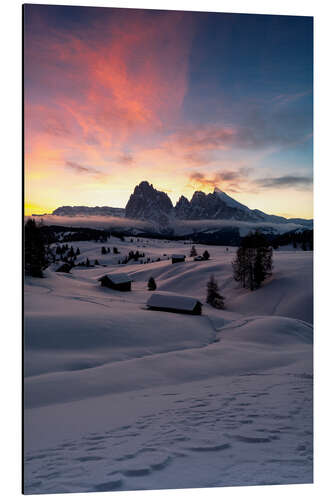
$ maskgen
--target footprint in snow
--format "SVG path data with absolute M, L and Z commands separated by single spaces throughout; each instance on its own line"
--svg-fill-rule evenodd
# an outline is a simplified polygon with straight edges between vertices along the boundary
M 103 460 L 104 458 L 105 457 L 95 456 L 89 456 L 89 455 L 87 456 L 79 457 L 75 459 L 76 461 L 83 462 L 87 462 Z
M 151 472 L 151 468 L 148 466 L 144 466 L 136 465 L 138 466 L 133 466 L 123 471 L 123 474 L 128 477 L 133 477 L 149 475 Z
M 112 480 L 94 485 L 91 491 L 105 492 L 120 488 L 122 486 L 123 480 L 121 476 L 117 474 Z
M 190 451 L 199 452 L 210 452 L 219 451 L 223 450 L 228 449 L 231 447 L 230 443 L 223 443 L 219 444 L 213 444 L 211 445 L 209 444 L 194 446 L 186 448 Z
M 263 443 L 267 443 L 271 442 L 272 438 L 268 437 L 256 436 L 250 435 L 252 436 L 242 435 L 235 435 L 231 437 L 233 438 L 240 442 L 255 444 Z

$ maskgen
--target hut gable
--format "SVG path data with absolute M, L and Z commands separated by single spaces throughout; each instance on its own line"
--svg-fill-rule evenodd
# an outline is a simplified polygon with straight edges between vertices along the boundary
M 150 297 L 147 302 L 147 307 L 151 309 L 167 311 L 172 312 L 180 312 L 190 314 L 201 314 L 202 304 L 198 299 L 192 297 L 180 295 L 175 294 L 167 292 L 154 292 Z
M 185 262 L 185 260 L 186 256 L 183 254 L 173 254 L 171 255 L 172 261 L 172 263 Z
M 72 267 L 70 264 L 65 262 L 66 263 L 61 264 L 56 270 L 56 272 L 60 272 L 69 273 Z
M 125 273 L 118 273 L 116 274 L 107 274 L 99 278 L 98 281 L 100 281 L 102 286 L 105 286 L 116 290 L 125 291 L 130 291 L 131 289 L 131 283 L 132 281 L 130 277 Z

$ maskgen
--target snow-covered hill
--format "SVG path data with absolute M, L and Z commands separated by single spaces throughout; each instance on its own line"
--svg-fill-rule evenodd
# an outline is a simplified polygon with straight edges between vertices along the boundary
M 98 260 L 100 265 L 92 268 L 76 267 L 70 274 L 54 272 L 52 265 L 45 273 L 45 278 L 26 278 L 25 292 L 25 493 L 126 490 L 260 484 L 312 482 L 312 252 L 288 250 L 274 252 L 274 276 L 255 292 L 240 289 L 232 279 L 231 262 L 235 255 L 235 248 L 209 247 L 210 261 L 197 262 L 187 257 L 185 263 L 171 264 L 170 254 L 190 251 L 189 242 L 128 238 L 124 241 L 111 237 L 106 245 L 118 247 L 119 254 L 101 254 L 101 243 L 73 242 L 74 247 L 80 246 L 80 259 Z M 206 282 L 211 274 L 215 276 L 225 297 L 226 309 L 221 311 L 204 304 L 202 317 L 147 310 L 145 304 L 151 293 L 147 289 L 147 280 L 153 275 L 159 290 L 194 296 L 204 303 Z M 133 281 L 132 292 L 119 292 L 101 287 L 97 280 L 103 273 L 126 271 Z M 145 264 L 131 262 L 126 265 L 118 265 L 119 257 L 137 249 L 145 252 Z M 198 254 L 207 247 L 197 245 Z

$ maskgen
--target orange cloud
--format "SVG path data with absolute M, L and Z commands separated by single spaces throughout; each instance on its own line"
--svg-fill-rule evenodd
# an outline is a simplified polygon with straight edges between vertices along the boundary
M 137 154 L 153 146 L 154 136 L 179 119 L 184 98 L 187 91 L 189 52 L 194 26 L 189 17 L 179 12 L 160 12 L 157 18 L 147 12 L 131 11 L 131 15 L 120 15 L 118 10 L 116 15 L 106 18 L 104 23 L 89 28 L 82 38 L 82 32 L 71 32 L 47 27 L 26 33 L 25 62 L 26 85 L 25 112 L 25 162 L 27 191 L 38 204 L 42 197 L 47 204 L 46 195 L 54 199 L 52 203 L 57 205 L 56 196 L 67 196 L 74 183 L 82 189 L 93 189 L 117 175 L 118 182 L 136 164 Z M 71 190 L 72 202 L 76 202 L 77 193 Z
M 188 187 L 194 190 L 201 190 L 209 193 L 214 187 L 219 187 L 228 192 L 239 193 L 246 184 L 247 191 L 253 187 L 253 182 L 248 178 L 252 170 L 251 168 L 242 167 L 234 170 L 225 169 L 212 173 L 211 175 L 196 171 L 190 174 L 189 181 L 187 187 Z
M 45 40 L 33 43 L 27 52 L 26 65 L 32 87 L 38 77 L 38 84 L 43 86 L 47 94 L 47 106 L 51 114 L 44 127 L 50 133 L 59 134 L 67 132 L 55 115 L 57 109 L 65 122 L 74 119 L 84 139 L 92 136 L 97 143 L 107 146 L 126 140 L 133 131 L 141 130 L 145 132 L 161 128 L 165 120 L 175 119 L 182 105 L 187 89 L 188 60 L 192 29 L 187 17 L 185 29 L 183 22 L 184 14 L 175 12 L 161 14 L 158 19 L 158 23 L 144 13 L 136 12 L 128 16 L 109 20 L 93 32 L 92 39 L 89 32 L 84 38 L 78 35 L 51 31 Z
M 230 149 L 236 136 L 237 132 L 234 128 L 220 125 L 202 125 L 194 127 L 186 128 L 170 136 L 164 144 L 164 148 L 174 154 L 182 157 L 191 164 L 198 165 L 210 162 L 212 158 L 211 153 L 215 151 Z

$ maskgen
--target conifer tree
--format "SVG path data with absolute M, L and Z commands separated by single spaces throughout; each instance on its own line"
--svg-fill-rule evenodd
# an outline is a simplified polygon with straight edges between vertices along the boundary
M 206 250 L 203 252 L 203 259 L 205 260 L 209 260 L 210 256 L 209 252 Z
M 190 257 L 194 257 L 197 256 L 197 252 L 195 246 L 193 245 L 190 252 Z
M 36 277 L 43 277 L 43 270 L 47 263 L 44 244 L 43 237 L 41 229 L 41 225 L 37 225 L 34 219 L 29 219 L 26 223 L 24 229 L 24 265 L 25 273 L 31 276 Z
M 148 290 L 152 291 L 156 290 L 157 286 L 154 278 L 152 277 L 150 277 L 148 281 Z
M 219 292 L 219 288 L 217 283 L 213 275 L 212 274 L 207 284 L 207 293 L 206 302 L 212 306 L 213 307 L 219 309 L 224 309 L 224 298 Z

